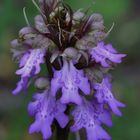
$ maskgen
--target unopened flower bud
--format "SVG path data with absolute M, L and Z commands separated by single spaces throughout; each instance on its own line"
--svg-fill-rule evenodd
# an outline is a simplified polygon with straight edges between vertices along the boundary
M 105 28 L 103 24 L 104 23 L 102 15 L 101 15 L 97 13 L 96 13 L 92 15 L 93 21 L 91 27 L 93 30 L 103 30 Z
M 73 19 L 77 21 L 77 20 L 81 20 L 84 16 L 85 14 L 79 10 L 75 12 L 73 16 Z
M 74 48 L 70 47 L 66 49 L 65 50 L 63 54 L 69 58 L 77 58 L 78 52 L 78 50 Z
M 48 33 L 49 31 L 46 24 L 45 23 L 41 15 L 37 15 L 35 18 L 35 25 L 36 29 L 42 33 Z
M 37 35 L 35 39 L 33 41 L 33 45 L 31 45 L 35 48 L 46 48 L 47 49 L 50 44 L 50 43 L 49 39 L 44 37 L 45 36 L 39 35 Z
M 38 78 L 35 82 L 35 87 L 37 87 L 39 89 L 49 89 L 50 85 L 49 79 L 44 77 L 42 77 Z
M 13 47 L 15 47 L 19 46 L 19 43 L 17 39 L 13 39 L 15 40 L 11 41 L 11 46 Z

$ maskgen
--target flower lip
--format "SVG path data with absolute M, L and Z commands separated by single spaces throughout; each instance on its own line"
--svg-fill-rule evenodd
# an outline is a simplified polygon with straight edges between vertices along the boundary
M 83 76 L 85 75 L 84 74 L 82 70 L 77 70 L 74 66 L 72 61 L 69 62 L 69 63 L 66 61 L 65 60 L 63 66 L 61 70 L 57 71 L 54 72 L 54 76 L 52 80 L 51 81 L 51 92 L 53 96 L 55 96 L 58 89 L 62 88 L 62 94 L 61 101 L 62 103 L 66 103 L 73 102 L 77 104 L 81 104 L 82 102 L 81 98 L 78 92 L 79 90 L 77 89 L 80 89 L 85 95 L 89 95 L 90 93 L 90 86 L 87 78 Z
M 51 92 L 48 90 L 46 91 L 43 92 L 45 93 L 39 93 L 34 95 L 34 102 L 30 102 L 28 106 L 28 111 L 31 116 L 35 116 L 35 122 L 32 124 L 31 125 L 29 129 L 29 133 L 40 132 L 42 133 L 44 139 L 47 139 L 51 137 L 52 135 L 51 125 L 52 125 L 54 119 L 56 119 L 58 122 L 60 126 L 60 127 L 64 128 L 67 124 L 69 120 L 68 121 L 68 116 L 65 115 L 64 112 L 66 109 L 66 105 L 60 103 L 60 101 L 56 101 L 54 97 L 50 96 L 52 95 L 48 93 Z

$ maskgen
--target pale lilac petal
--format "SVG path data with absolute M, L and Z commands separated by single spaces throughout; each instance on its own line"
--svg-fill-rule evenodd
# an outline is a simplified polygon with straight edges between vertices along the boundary
M 107 60 L 111 60 L 110 61 L 117 64 L 122 62 L 122 58 L 126 56 L 125 54 L 118 54 L 116 50 L 113 48 L 111 44 L 105 45 L 104 46 L 104 42 L 100 42 L 96 45 L 98 46 L 93 48 L 90 50 L 90 52 L 92 59 L 93 59 L 98 63 L 102 63 L 100 64 L 104 67 L 108 67 L 110 66 L 108 62 L 107 61 Z
M 68 118 L 69 117 L 62 113 L 58 115 L 57 114 L 56 119 L 61 127 L 62 128 L 63 128 L 67 125 L 69 120 Z
M 115 100 L 116 104 L 120 107 L 124 107 L 127 106 L 123 103 L 117 100 Z
M 72 132 L 78 131 L 82 128 L 85 128 L 87 135 L 87 140 L 97 140 L 104 139 L 109 140 L 111 139 L 107 132 L 106 133 L 104 129 L 102 129 L 100 121 L 100 117 L 99 115 L 101 114 L 97 114 L 97 110 L 93 107 L 91 103 L 84 100 L 83 104 L 79 106 L 79 105 L 75 107 L 74 112 L 73 110 L 72 114 L 74 117 L 74 122 L 75 122 L 73 126 L 70 128 Z
M 109 135 L 102 127 L 98 126 L 96 128 L 97 135 L 99 140 L 100 139 L 111 140 L 111 137 Z
M 21 59 L 20 62 L 19 67 L 23 67 L 26 63 L 28 59 L 30 54 L 29 53 L 25 53 Z
M 33 102 L 29 103 L 28 108 L 28 112 L 30 116 L 34 116 L 38 107 L 39 107 L 39 103 L 37 102 L 35 102 L 31 103 Z
M 122 116 L 122 114 L 118 107 L 119 107 L 116 103 L 116 102 L 112 100 L 111 99 L 108 103 L 111 109 L 114 113 L 115 114 L 119 116 Z
M 21 79 L 17 84 L 16 90 L 15 88 L 12 92 L 15 96 L 16 95 L 23 90 L 27 90 L 26 89 L 28 85 L 28 78 L 26 77 L 22 78 Z
M 96 130 L 91 129 L 87 129 L 87 140 L 98 140 L 98 138 Z
M 112 44 L 108 44 L 103 47 L 106 49 L 106 50 L 111 52 L 112 53 L 116 53 L 117 54 L 118 53 L 116 49 L 112 47 Z
M 46 49 L 44 48 L 40 48 L 42 49 L 31 49 L 29 54 L 29 52 L 22 57 L 20 64 L 21 68 L 18 70 L 16 72 L 17 75 L 21 75 L 23 77 L 31 77 L 29 76 L 34 75 L 39 73 L 40 71 L 40 64 L 44 63 L 44 56 L 46 52 Z M 33 74 L 32 75 L 33 70 L 34 69 L 35 69 Z M 26 59 L 26 63 L 25 61 Z
M 93 104 L 94 111 L 94 115 L 97 120 L 98 117 L 99 122 L 104 124 L 110 127 L 112 126 L 112 119 L 110 111 L 105 108 L 103 104 L 99 104 L 96 100 L 93 100 L 92 104 Z
M 103 140 L 101 139 L 106 140 L 111 140 L 111 138 L 107 132 L 101 127 L 100 126 L 96 126 L 94 129 L 94 130 L 90 128 L 88 129 L 87 130 L 87 140 Z
M 117 100 L 116 100 L 111 91 L 112 86 L 110 82 L 110 78 L 107 76 L 106 75 L 102 81 L 102 83 L 94 84 L 94 89 L 96 89 L 96 93 L 95 96 L 97 99 L 99 103 L 103 103 L 108 104 L 111 109 L 113 112 L 115 114 L 119 116 L 123 115 L 122 114 L 119 109 L 119 107 L 124 107 L 125 105 Z
M 112 125 L 112 120 L 110 112 L 106 110 L 104 110 L 104 111 L 100 116 L 101 121 L 102 119 L 102 123 L 103 123 L 109 127 L 112 127 L 113 123 Z
M 41 134 L 42 132 L 43 138 L 44 140 L 49 139 L 52 135 L 52 131 L 50 126 L 46 124 L 45 126 L 43 123 L 41 130 Z M 46 121 L 45 123 L 47 123 Z
M 79 94 L 78 93 L 78 89 L 77 88 L 75 89 L 70 89 L 62 88 L 62 94 L 63 92 L 61 99 L 60 100 L 63 104 L 72 103 L 72 102 L 76 104 L 81 104 L 82 102 L 82 100 Z
M 42 122 L 37 121 L 35 122 L 31 125 L 29 129 L 29 133 L 31 134 L 35 132 L 39 132 L 40 131 L 41 123 Z
M 60 81 L 59 77 L 61 77 L 61 74 L 60 76 L 58 71 L 56 74 L 55 72 L 53 79 L 51 81 L 51 93 L 54 97 L 55 96 L 59 88 L 60 89 L 61 88 L 61 84 L 62 84 Z

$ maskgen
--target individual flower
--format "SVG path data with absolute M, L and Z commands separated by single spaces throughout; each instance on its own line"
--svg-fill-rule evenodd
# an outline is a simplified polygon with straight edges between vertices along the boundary
M 55 96 L 57 91 L 61 88 L 62 90 L 62 96 L 60 100 L 63 103 L 68 103 L 73 102 L 71 103 L 81 104 L 82 102 L 81 96 L 79 94 L 79 89 L 86 95 L 90 94 L 90 86 L 87 78 L 83 76 L 85 75 L 84 74 L 82 70 L 77 70 L 71 60 L 70 62 L 64 61 L 64 62 L 63 66 L 61 70 L 57 71 L 54 72 L 54 76 L 52 80 L 51 81 L 51 92 L 53 96 Z
M 51 126 L 55 118 L 58 121 L 59 125 L 63 128 L 67 125 L 68 121 L 68 117 L 64 114 L 65 109 L 66 111 L 66 106 L 62 104 L 58 101 L 54 100 L 56 99 L 50 95 L 49 91 L 45 91 L 44 93 L 36 94 L 34 96 L 34 102 L 29 103 L 28 109 L 29 113 L 31 116 L 35 116 L 35 122 L 30 126 L 29 131 L 31 133 L 37 132 L 41 132 L 43 136 L 43 140 L 44 138 L 45 140 L 50 138 L 52 134 Z
M 88 102 L 85 102 L 81 105 L 76 107 L 72 113 L 73 117 L 74 115 L 74 120 L 75 122 L 73 126 L 71 127 L 71 131 L 73 132 L 78 131 L 82 128 L 85 128 L 86 130 L 87 136 L 87 140 L 97 140 L 101 139 L 110 140 L 111 138 L 105 130 L 101 127 L 101 123 L 99 117 L 95 111 L 92 105 Z
M 99 121 L 104 124 L 108 126 L 109 127 L 113 126 L 112 125 L 112 118 L 109 110 L 104 107 L 104 104 L 101 104 L 99 103 L 95 100 L 93 100 L 92 103 L 92 105 L 94 109 L 94 116 L 97 120 L 97 117 Z
M 93 48 L 90 50 L 90 53 L 93 60 L 94 58 L 97 63 L 102 63 L 100 64 L 104 67 L 108 67 L 110 66 L 107 60 L 109 60 L 114 63 L 120 63 L 122 62 L 122 58 L 126 56 L 125 54 L 118 54 L 116 50 L 113 48 L 111 44 L 109 44 L 105 45 L 104 42 L 100 42 L 96 45 L 98 46 Z
M 119 109 L 119 107 L 125 107 L 125 105 L 117 100 L 113 95 L 111 89 L 112 91 L 112 86 L 109 80 L 109 77 L 107 76 L 105 76 L 102 81 L 103 82 L 94 84 L 94 89 L 96 90 L 96 94 L 95 95 L 99 103 L 103 103 L 108 104 L 111 109 L 113 112 L 115 114 L 119 116 L 123 115 L 122 114 Z
M 16 74 L 21 75 L 21 77 L 30 77 L 30 76 L 38 74 L 40 71 L 40 64 L 44 63 L 44 56 L 46 52 L 46 49 L 45 48 L 41 48 L 39 49 L 30 49 L 29 52 L 25 53 L 21 59 L 20 62 L 20 69 L 16 71 Z

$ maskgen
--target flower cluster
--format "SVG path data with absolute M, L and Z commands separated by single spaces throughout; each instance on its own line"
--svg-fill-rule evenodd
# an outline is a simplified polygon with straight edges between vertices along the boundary
M 29 133 L 41 132 L 45 140 L 49 139 L 55 130 L 56 120 L 61 128 L 69 127 L 71 132 L 75 132 L 79 131 L 83 128 L 86 130 L 87 140 L 99 140 L 101 139 L 110 140 L 111 138 L 107 132 L 102 127 L 103 124 L 111 128 L 112 124 L 112 113 L 118 116 L 122 115 L 120 108 L 126 106 L 117 100 L 112 93 L 112 88 L 111 77 L 108 71 L 117 64 L 122 62 L 122 58 L 125 57 L 125 54 L 119 54 L 115 48 L 110 44 L 105 45 L 104 40 L 108 35 L 106 31 L 102 15 L 94 13 L 90 16 L 86 16 L 86 12 L 79 10 L 75 12 L 66 4 L 60 0 L 39 0 L 39 7 L 38 7 L 40 14 L 35 17 L 35 22 L 34 26 L 29 25 L 19 31 L 19 37 L 12 42 L 12 50 L 14 59 L 19 63 L 19 68 L 16 72 L 17 75 L 20 75 L 21 79 L 17 84 L 17 86 L 13 93 L 15 95 L 28 88 L 33 82 L 38 91 L 40 92 L 33 95 L 33 101 L 29 103 L 28 111 L 31 116 L 35 116 L 35 122 L 30 126 Z M 43 64 L 47 69 L 45 76 L 41 72 Z

